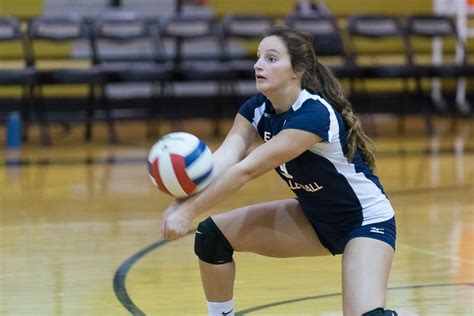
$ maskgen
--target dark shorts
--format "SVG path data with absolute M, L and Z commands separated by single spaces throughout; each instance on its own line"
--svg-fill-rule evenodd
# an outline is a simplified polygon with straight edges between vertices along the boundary
M 343 226 L 323 224 L 310 219 L 309 219 L 318 236 L 321 243 L 325 247 L 334 255 L 341 254 L 343 253 L 346 245 L 351 239 L 359 237 L 365 237 L 379 240 L 384 242 L 391 246 L 395 251 L 396 237 L 396 226 L 395 217 L 393 217 L 386 221 L 360 226 L 353 226 L 349 229 L 342 228 Z

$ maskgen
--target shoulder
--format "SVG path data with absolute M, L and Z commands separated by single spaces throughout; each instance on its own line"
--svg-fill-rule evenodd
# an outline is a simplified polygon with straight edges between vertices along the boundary
M 255 95 L 246 100 L 240 108 L 239 113 L 247 119 L 252 122 L 254 120 L 255 116 L 256 109 L 261 109 L 260 113 L 261 112 L 263 113 L 265 107 L 265 103 L 267 99 L 263 94 L 259 93 Z
M 242 107 L 246 106 L 249 107 L 258 107 L 265 103 L 265 102 L 267 99 L 267 97 L 261 93 L 259 93 L 255 95 L 246 100 L 243 104 Z
M 294 104 L 292 108 L 295 114 L 307 113 L 322 114 L 329 114 L 334 112 L 333 108 L 326 99 L 316 94 L 312 94 L 307 91 L 303 91 L 301 97 L 298 102 Z
M 289 116 L 284 128 L 292 128 L 305 130 L 314 133 L 324 140 L 329 141 L 335 140 L 334 135 L 338 134 L 339 126 L 337 116 L 337 112 L 325 99 L 318 95 L 312 94 L 304 90 L 302 97 L 294 104 L 292 109 L 293 111 Z
M 328 124 L 331 119 L 331 116 L 335 116 L 336 114 L 333 108 L 325 99 L 320 96 L 315 94 L 311 94 L 307 91 L 303 91 L 302 94 L 298 100 L 292 107 L 292 112 L 289 116 L 289 118 L 297 119 L 319 124 Z

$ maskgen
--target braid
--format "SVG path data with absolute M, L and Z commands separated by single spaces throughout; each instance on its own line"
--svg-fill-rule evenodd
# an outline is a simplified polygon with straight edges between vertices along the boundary
M 349 127 L 347 132 L 348 150 L 347 157 L 351 162 L 353 158 L 357 147 L 361 152 L 362 156 L 364 160 L 369 166 L 373 171 L 375 168 L 375 156 L 374 152 L 375 146 L 372 140 L 363 132 L 360 120 L 353 112 L 351 107 L 344 107 L 341 112 L 344 120 L 345 124 Z
M 364 132 L 360 120 L 353 112 L 352 106 L 346 97 L 343 88 L 332 72 L 326 67 L 320 63 L 315 58 L 315 72 L 311 82 L 316 83 L 313 88 L 318 88 L 316 92 L 321 94 L 326 99 L 340 112 L 347 128 L 347 143 L 348 148 L 347 157 L 349 161 L 353 160 L 357 147 L 361 151 L 362 157 L 371 169 L 375 170 L 375 156 L 374 151 L 375 147 L 373 142 Z

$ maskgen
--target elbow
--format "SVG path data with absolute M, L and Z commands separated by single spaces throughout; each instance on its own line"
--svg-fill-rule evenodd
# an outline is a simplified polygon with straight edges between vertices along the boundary
M 256 167 L 252 165 L 246 164 L 241 162 L 235 165 L 235 175 L 233 175 L 235 180 L 241 182 L 244 184 L 257 177 L 264 173 L 261 168 Z

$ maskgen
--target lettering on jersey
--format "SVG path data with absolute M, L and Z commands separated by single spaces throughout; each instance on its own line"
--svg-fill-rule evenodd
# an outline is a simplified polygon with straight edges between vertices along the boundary
M 264 135 L 263 139 L 264 137 L 264 142 L 265 142 L 269 141 L 272 137 L 272 136 L 270 132 L 264 131 Z
M 309 192 L 316 192 L 324 188 L 315 182 L 308 184 L 302 184 L 288 180 L 288 184 L 291 190 L 303 190 Z
M 301 184 L 293 181 L 291 180 L 295 177 L 288 172 L 286 165 L 286 163 L 283 164 L 279 166 L 279 171 L 281 175 L 287 178 L 288 186 L 289 184 L 290 189 L 295 190 L 304 190 L 308 192 L 316 192 L 324 188 L 315 182 L 308 184 Z

